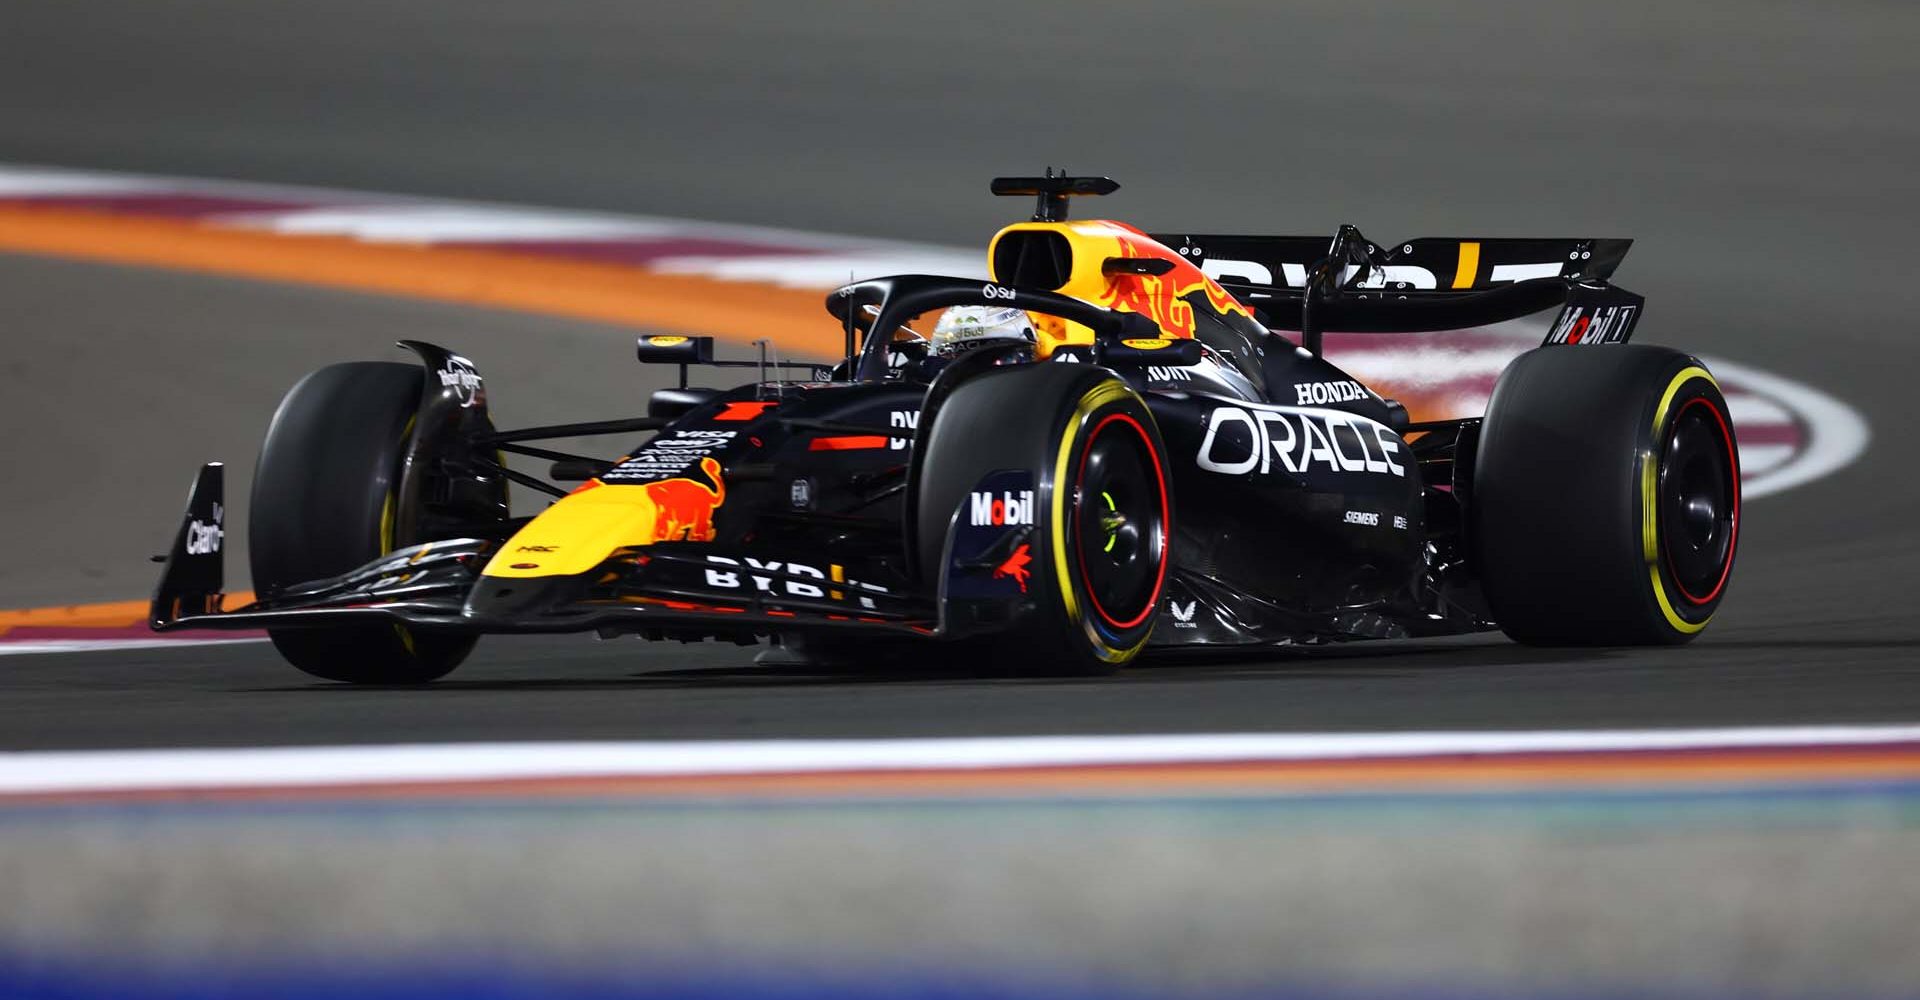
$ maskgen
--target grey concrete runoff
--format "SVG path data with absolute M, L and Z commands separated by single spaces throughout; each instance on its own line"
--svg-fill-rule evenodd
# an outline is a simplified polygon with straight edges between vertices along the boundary
M 593 801 L 548 807 L 239 811 L 0 819 L 1 944 L 45 958 L 94 954 L 108 942 L 116 964 L 215 970 L 258 961 L 371 964 L 443 961 L 466 953 L 537 970 L 773 969 L 798 978 L 937 974 L 1197 996 L 1291 985 L 1372 991 L 1365 995 L 1478 995 L 1843 996 L 1910 995 L 1920 970 L 1911 942 L 1920 900 L 1900 874 L 1920 866 L 1920 833 L 1912 807 L 1845 798 L 1795 804 L 1668 807 L 1592 801 L 1570 805 L 1035 804 L 637 809 Z

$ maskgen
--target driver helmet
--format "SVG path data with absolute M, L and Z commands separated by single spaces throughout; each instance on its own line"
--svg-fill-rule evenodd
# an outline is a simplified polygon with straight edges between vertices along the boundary
M 956 306 L 945 311 L 937 322 L 931 337 L 931 352 L 937 356 L 952 357 L 979 347 L 1009 342 L 1033 346 L 1036 342 L 1032 321 L 1026 312 L 1018 308 L 998 306 Z

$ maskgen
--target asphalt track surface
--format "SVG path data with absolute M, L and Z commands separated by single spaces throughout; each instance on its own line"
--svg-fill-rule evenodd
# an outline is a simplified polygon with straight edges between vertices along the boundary
M 457 674 L 427 690 L 357 690 L 307 681 L 261 644 L 8 657 L 0 663 L 5 745 L 12 749 L 517 739 L 738 738 L 1192 731 L 1606 728 L 1911 720 L 1920 704 L 1915 632 L 1901 629 L 1902 587 L 1877 598 L 1840 586 L 1867 565 L 1895 578 L 1910 553 L 1875 545 L 1787 557 L 1776 550 L 1791 544 L 1756 503 L 1740 572 L 1741 592 L 1702 641 L 1677 650 L 1528 650 L 1495 637 L 1292 652 L 1223 661 L 1141 665 L 1110 681 L 1032 681 L 926 676 L 883 661 L 851 674 L 754 667 L 752 648 L 595 640 L 584 636 L 491 638 Z M 22 317 L 60 323 L 73 347 L 60 364 L 30 369 L 11 398 L 47 415 L 75 397 L 91 399 L 90 435 L 54 419 L 15 443 L 29 466 L 68 467 L 67 487 L 94 498 L 113 497 L 130 482 L 156 501 L 77 532 L 28 533 L 14 549 L 37 565 L 62 566 L 69 593 L 102 597 L 138 593 L 151 567 L 142 558 L 170 529 L 184 476 L 198 456 L 233 459 L 235 483 L 245 482 L 259 426 L 284 385 L 308 368 L 342 356 L 388 356 L 398 335 L 447 340 L 489 359 L 538 339 L 546 351 L 495 392 L 500 419 L 520 423 L 592 418 L 597 400 L 637 399 L 649 387 L 637 366 L 597 364 L 598 356 L 625 357 L 628 331 L 416 302 L 197 276 L 17 257 L 0 260 L 0 292 Z M 60 524 L 74 498 L 54 493 L 26 512 L 28 523 Z M 9 573 L 10 598 L 24 601 L 46 577 Z M 116 392 L 99 393 L 99 379 L 119 379 Z M 1765 504 L 1793 505 L 1809 488 Z M 168 424 L 152 447 L 157 414 Z
M 1111 211 L 1154 227 L 1316 232 L 1350 220 L 1380 237 L 1423 234 L 1626 234 L 1640 240 L 1620 279 L 1653 303 L 1640 335 L 1783 371 L 1840 395 L 1865 413 L 1876 434 L 1864 458 L 1834 477 L 1749 505 L 1733 590 L 1707 636 L 1682 650 L 1540 652 L 1488 640 L 1138 668 L 1116 680 L 1068 683 L 899 677 L 894 670 L 827 678 L 751 670 L 751 650 L 553 639 L 494 641 L 450 682 L 422 692 L 351 692 L 303 682 L 262 646 L 9 659 L 0 670 L 0 742 L 11 748 L 580 736 L 748 736 L 1316 728 L 1507 727 L 1912 719 L 1920 702 L 1911 596 L 1920 580 L 1914 467 L 1902 426 L 1919 360 L 1908 252 L 1920 199 L 1920 129 L 1910 112 L 1920 14 L 1907 4 L 1859 5 L 1832 16 L 1821 4 L 1391 7 L 1359 19 L 1344 5 L 957 6 L 350 3 L 292 6 L 121 2 L 12 11 L 12 59 L 1 60 L 0 155 L 10 160 L 321 184 L 649 212 L 968 244 L 1022 209 L 982 195 L 984 177 L 1053 162 L 1123 180 Z M 13 257 L 0 262 L 8 344 L 8 465 L 51 487 L 7 500 L 11 562 L 0 574 L 6 604 L 138 596 L 194 462 L 223 456 L 245 468 L 279 387 L 327 359 L 382 356 L 391 338 L 445 332 L 514 386 L 505 419 L 597 416 L 642 397 L 641 375 L 611 364 L 628 332 L 364 296 Z

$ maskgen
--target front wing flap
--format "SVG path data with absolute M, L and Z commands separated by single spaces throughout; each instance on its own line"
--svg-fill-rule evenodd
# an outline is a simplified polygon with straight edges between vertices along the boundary
M 796 628 L 883 630 L 930 636 L 940 634 L 936 604 L 894 575 L 736 554 L 705 544 L 667 544 L 617 550 L 590 572 L 573 576 L 529 579 L 487 577 L 481 573 L 500 542 L 469 537 L 429 542 L 396 550 L 348 573 L 291 587 L 234 610 L 224 610 L 222 467 L 215 462 L 200 470 L 150 609 L 153 630 L 317 627 L 388 621 L 419 628 L 486 633 L 600 631 L 732 634 L 777 632 Z

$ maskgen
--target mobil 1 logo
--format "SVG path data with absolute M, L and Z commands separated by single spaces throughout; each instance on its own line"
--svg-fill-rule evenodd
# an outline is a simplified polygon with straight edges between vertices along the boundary
M 953 517 L 952 540 L 946 580 L 947 596 L 962 598 L 1017 598 L 1026 592 L 1030 572 L 1033 532 L 1040 516 L 1037 477 L 1032 470 L 999 470 L 982 477 L 959 501 Z

